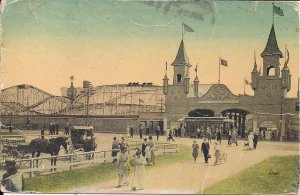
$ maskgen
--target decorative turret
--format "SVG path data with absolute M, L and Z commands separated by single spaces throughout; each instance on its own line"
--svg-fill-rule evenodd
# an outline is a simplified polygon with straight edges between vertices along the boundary
M 286 50 L 287 58 L 285 62 L 282 71 L 281 69 L 282 79 L 281 77 L 282 81 L 282 88 L 287 90 L 287 92 L 290 91 L 291 87 L 291 78 L 290 71 L 287 65 L 289 61 L 289 54 L 288 50 Z
M 163 79 L 163 93 L 166 95 L 168 92 L 168 80 L 169 80 L 167 76 L 167 75 L 166 73 Z
M 187 95 L 189 93 L 190 83 L 190 79 L 188 74 L 188 72 L 184 78 L 184 91 Z
M 251 73 L 251 86 L 253 90 L 257 89 L 258 81 L 259 73 L 257 69 L 256 56 L 254 51 L 254 65 L 253 69 Z
M 279 69 L 279 58 L 283 58 L 283 55 L 279 48 L 277 43 L 276 36 L 275 32 L 274 25 L 272 25 L 271 29 L 266 46 L 263 52 L 262 51 L 261 56 L 263 59 L 263 75 L 264 77 L 271 76 L 279 77 L 280 72 Z M 274 68 L 275 69 L 273 75 L 270 70 Z
M 194 96 L 197 97 L 199 96 L 198 92 L 199 88 L 199 80 L 197 74 L 196 77 L 193 82 L 194 84 Z
M 183 39 L 182 39 L 177 53 L 176 57 L 174 61 L 171 65 L 174 67 L 173 82 L 174 85 L 183 85 L 184 83 L 184 75 L 188 75 L 187 74 L 189 71 L 189 67 L 191 67 L 191 64 L 190 66 L 189 61 L 185 51 Z

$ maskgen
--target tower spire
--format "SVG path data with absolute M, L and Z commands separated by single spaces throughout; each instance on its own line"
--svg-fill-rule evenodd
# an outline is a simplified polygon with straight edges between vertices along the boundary
M 275 32 L 274 25 L 272 24 L 271 30 L 269 34 L 268 40 L 266 46 L 264 50 L 261 54 L 261 57 L 269 56 L 278 55 L 281 57 L 279 58 L 283 58 L 283 55 L 278 46 Z
M 173 66 L 176 65 L 174 66 L 179 65 L 186 65 L 190 66 L 189 64 L 189 60 L 186 54 L 186 53 L 183 40 L 182 38 L 177 54 L 173 63 L 172 64 Z

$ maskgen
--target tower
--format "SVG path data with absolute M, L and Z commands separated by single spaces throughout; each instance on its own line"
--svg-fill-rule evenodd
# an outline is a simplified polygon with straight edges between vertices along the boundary
M 189 70 L 191 66 L 187 57 L 184 45 L 184 42 L 182 38 L 176 56 L 172 64 L 173 68 L 173 82 L 168 84 L 168 78 L 166 74 L 163 80 L 163 91 L 165 95 L 166 103 L 166 114 L 169 116 L 167 120 L 176 121 L 186 116 L 188 112 L 187 108 L 188 104 L 188 95 L 190 92 L 190 81 Z
M 184 78 L 188 78 L 189 73 L 189 69 L 191 66 L 189 63 L 189 61 L 185 51 L 183 39 L 182 39 L 176 56 L 174 61 L 171 65 L 173 66 L 173 85 L 185 85 Z
M 282 97 L 283 99 L 290 88 L 290 76 L 289 71 L 287 66 L 288 60 L 286 62 L 282 70 L 280 76 L 280 58 L 283 58 L 283 55 L 278 46 L 275 31 L 274 25 L 272 25 L 267 42 L 265 48 L 261 54 L 263 61 L 263 70 L 262 75 L 257 71 L 257 67 L 256 58 L 253 69 L 251 73 L 252 84 L 252 88 L 254 91 L 254 99 L 257 104 L 273 105 L 280 105 L 282 102 Z

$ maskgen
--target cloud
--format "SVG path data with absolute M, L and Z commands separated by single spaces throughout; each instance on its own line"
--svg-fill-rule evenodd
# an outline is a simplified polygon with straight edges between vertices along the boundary
M 196 0 L 193 0 L 189 1 L 180 1 L 158 2 L 152 1 L 148 2 L 141 2 L 146 5 L 154 7 L 156 11 L 161 12 L 175 16 L 179 16 L 180 15 L 184 17 L 193 19 L 199 21 L 203 21 L 205 17 L 206 16 L 217 13 L 216 12 L 215 7 L 214 8 L 213 2 Z M 211 24 L 215 24 L 215 17 L 211 17 Z

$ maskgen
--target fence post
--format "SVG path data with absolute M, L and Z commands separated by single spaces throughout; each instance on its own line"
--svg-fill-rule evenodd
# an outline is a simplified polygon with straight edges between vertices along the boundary
M 32 178 L 33 174 L 34 163 L 33 165 L 34 161 L 32 158 L 30 161 L 30 165 L 31 171 L 30 169 L 29 177 Z
M 174 145 L 176 146 L 176 153 L 178 153 L 178 144 Z
M 104 165 L 106 162 L 106 151 L 104 151 Z
M 165 155 L 166 149 L 166 145 L 164 143 L 164 150 L 163 155 Z
M 74 154 L 71 154 L 70 157 L 70 170 L 72 170 L 73 161 L 74 157 Z

